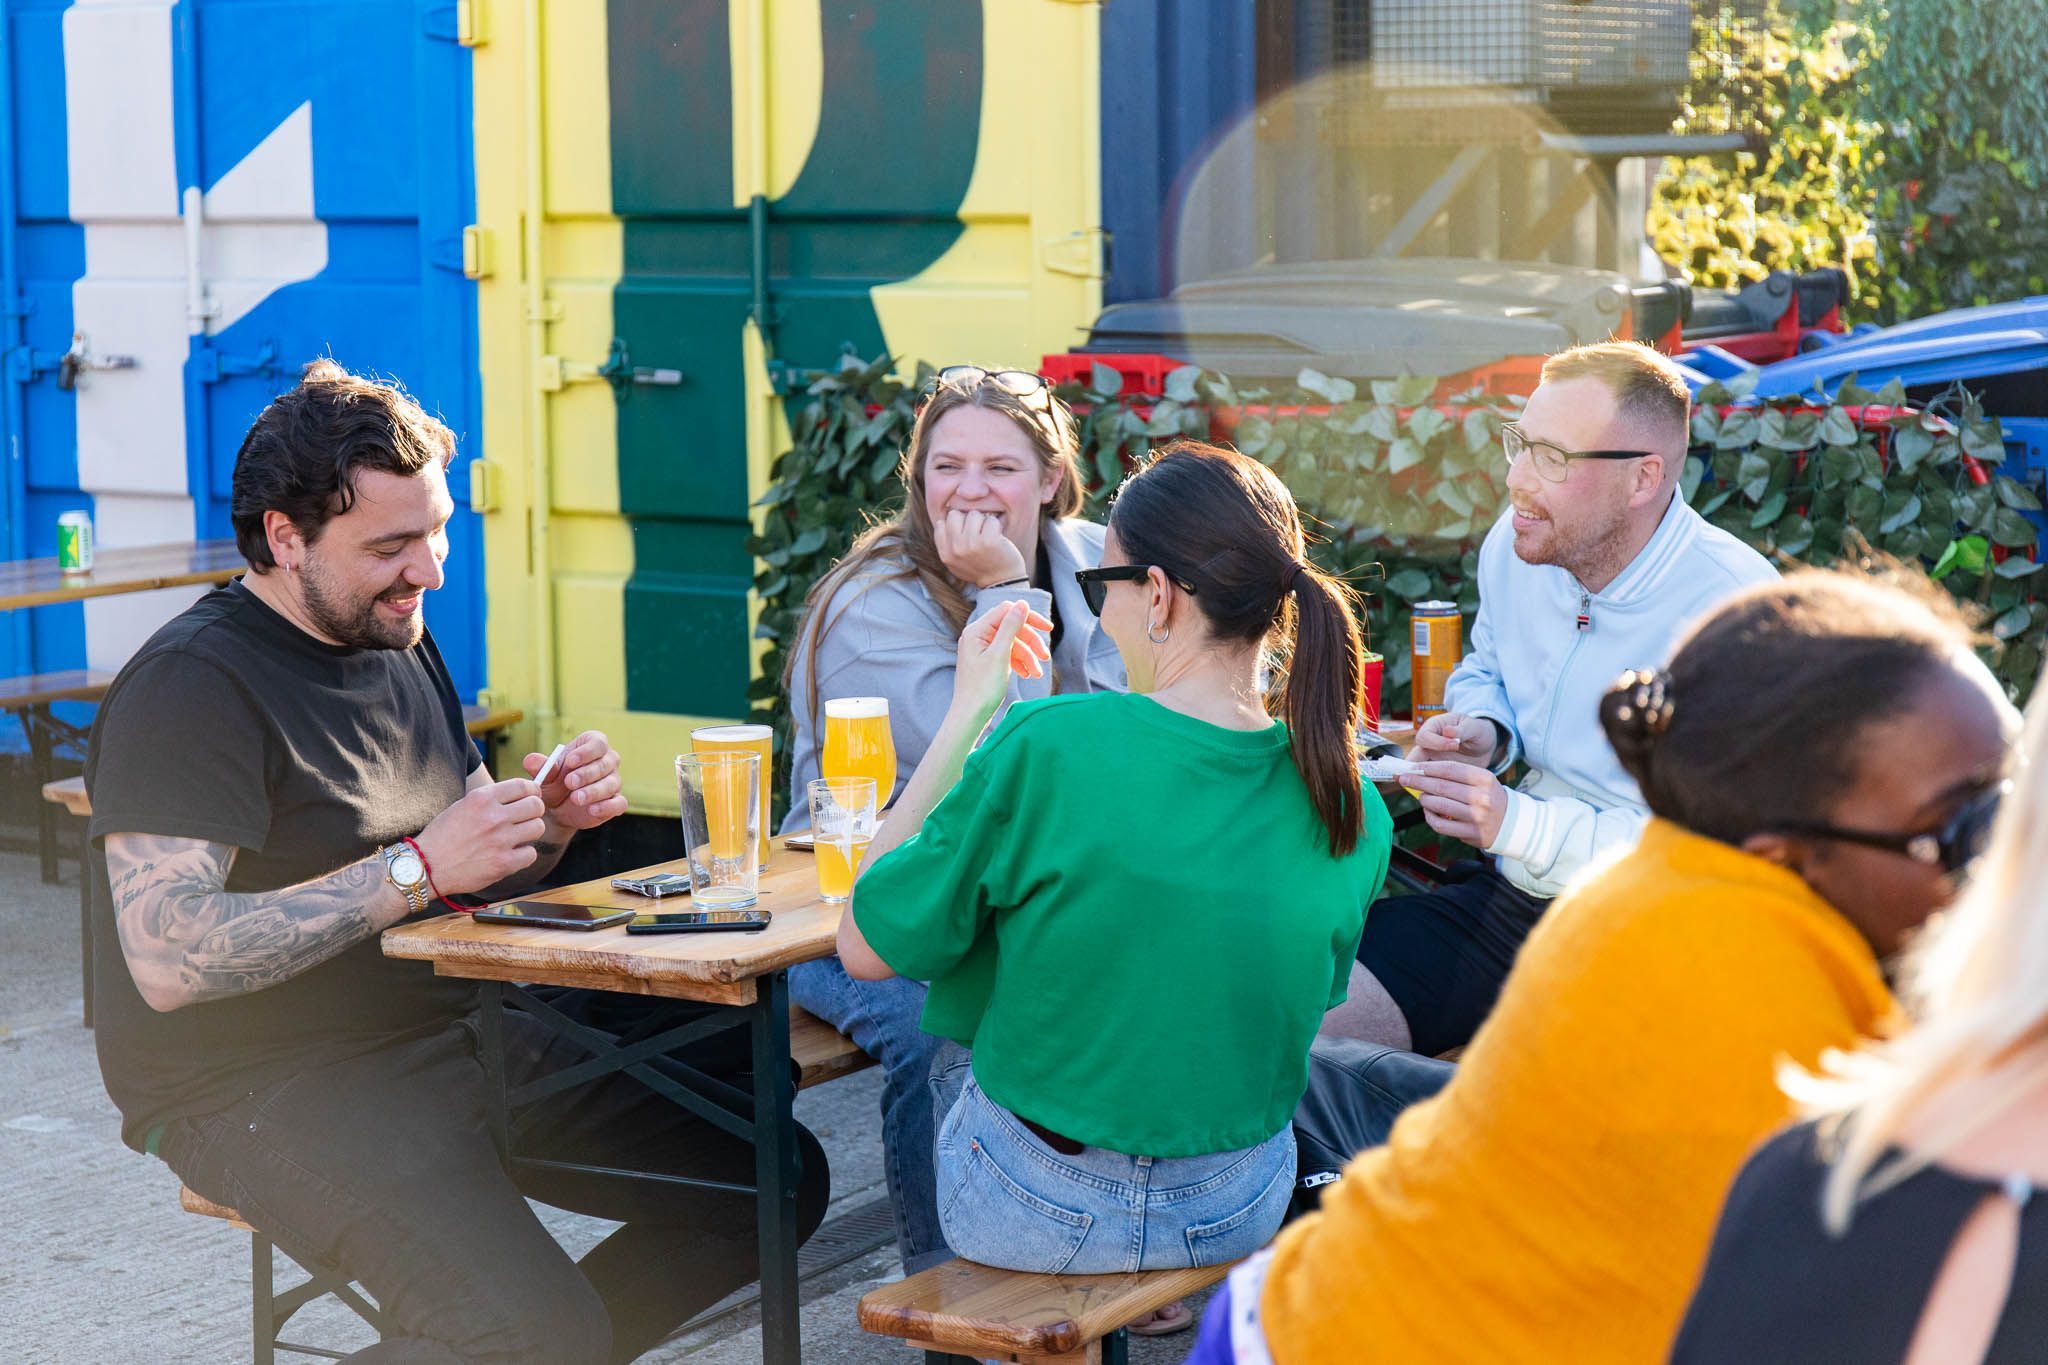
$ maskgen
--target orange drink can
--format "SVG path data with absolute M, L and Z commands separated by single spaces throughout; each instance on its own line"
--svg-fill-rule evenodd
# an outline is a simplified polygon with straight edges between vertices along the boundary
M 700 727 L 690 732 L 692 752 L 698 756 L 720 752 L 754 752 L 760 756 L 759 837 L 761 862 L 765 865 L 770 855 L 771 835 L 769 808 L 772 767 L 772 728 L 766 725 L 732 724 Z
M 1430 717 L 1443 713 L 1446 683 L 1462 658 L 1462 617 L 1455 603 L 1439 600 L 1414 603 L 1411 619 L 1411 661 L 1413 720 L 1418 727 Z

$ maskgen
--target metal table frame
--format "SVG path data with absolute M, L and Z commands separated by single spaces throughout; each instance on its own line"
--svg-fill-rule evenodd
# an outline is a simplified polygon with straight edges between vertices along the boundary
M 616 1040 L 573 1020 L 520 986 L 482 979 L 482 1056 L 490 1099 L 489 1123 L 501 1156 L 510 1165 L 610 1175 L 756 1195 L 763 1357 L 765 1365 L 799 1365 L 801 1357 L 797 1265 L 798 1154 L 793 1106 L 797 1086 L 791 1063 L 787 971 L 777 970 L 754 978 L 755 998 L 750 1004 L 716 1006 L 713 1014 L 652 1034 L 632 1035 Z M 605 1076 L 624 1073 L 656 1093 L 753 1146 L 756 1164 L 754 1185 L 520 1157 L 510 1152 L 510 1111 Z M 589 1059 L 507 1093 L 503 1062 L 503 1009 L 511 1002 L 590 1054 Z M 692 1091 L 647 1064 L 654 1058 L 742 1025 L 750 1030 L 754 1078 L 752 1094 L 700 1073 L 691 1073 Z

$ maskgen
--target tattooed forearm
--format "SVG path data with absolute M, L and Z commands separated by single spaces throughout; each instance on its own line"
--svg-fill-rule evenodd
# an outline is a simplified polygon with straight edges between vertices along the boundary
M 403 900 L 387 881 L 382 859 L 374 855 L 322 878 L 271 892 L 231 893 L 223 889 L 237 851 L 229 845 L 167 837 L 115 833 L 105 843 L 117 930 L 129 968 L 145 1001 L 160 1010 L 260 990 L 292 978 L 367 938 L 403 913 Z

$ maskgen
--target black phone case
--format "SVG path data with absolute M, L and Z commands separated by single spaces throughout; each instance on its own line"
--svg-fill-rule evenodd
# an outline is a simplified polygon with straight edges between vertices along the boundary
M 648 934 L 697 933 L 715 932 L 740 933 L 755 933 L 764 931 L 770 925 L 765 921 L 757 925 L 711 924 L 660 924 L 638 925 L 628 921 L 626 928 L 627 933 L 637 935 Z
M 560 929 L 575 931 L 592 931 L 626 922 L 630 917 L 630 913 L 597 918 L 585 921 L 577 921 L 522 915 L 514 916 L 500 915 L 485 911 L 475 911 L 472 917 L 481 922 Z

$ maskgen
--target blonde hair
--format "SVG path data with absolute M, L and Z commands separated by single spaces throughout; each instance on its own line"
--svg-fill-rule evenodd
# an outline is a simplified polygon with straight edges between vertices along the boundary
M 1858 1204 L 1926 1168 L 2048 1077 L 2048 909 L 2048 867 L 2035 852 L 2048 847 L 2048 769 L 2048 702 L 2030 708 L 2013 788 L 2002 804 L 1986 848 L 1953 905 L 1929 927 L 1902 962 L 1900 995 L 1916 1023 L 1896 1039 L 1823 1055 L 1818 1075 L 1787 1065 L 1780 1074 L 1783 1088 L 1819 1122 L 1834 1159 L 1823 1197 L 1824 1222 L 1836 1233 L 1846 1229 Z M 1935 1114 L 1934 1105 L 1951 1087 L 1993 1075 L 2000 1077 L 2000 1103 L 1949 1105 L 1950 1112 Z M 1912 1122 L 1912 1149 L 1878 1166 L 1886 1151 L 1899 1141 Z
M 1646 345 L 1633 341 L 1610 341 L 1577 346 L 1548 357 L 1539 375 L 1543 384 L 1588 377 L 1600 381 L 1614 397 L 1617 413 L 1624 420 L 1640 424 L 1649 432 L 1668 437 L 1670 444 L 1665 453 L 1673 456 L 1667 477 L 1674 477 L 1689 443 L 1691 395 L 1680 368 L 1668 357 Z
M 1027 437 L 1045 472 L 1058 471 L 1058 484 L 1040 516 L 1053 519 L 1074 516 L 1083 505 L 1076 422 L 1067 406 L 1046 389 L 1042 400 L 1022 397 L 986 379 L 970 384 L 939 382 L 919 410 L 897 472 L 905 491 L 905 504 L 897 514 L 862 531 L 839 562 L 815 584 L 805 598 L 805 619 L 798 636 L 805 647 L 792 651 L 783 680 L 784 693 L 790 692 L 798 655 L 806 657 L 813 727 L 817 719 L 817 655 L 825 634 L 859 595 L 851 595 L 828 620 L 827 609 L 838 590 L 871 569 L 882 568 L 871 584 L 912 577 L 919 579 L 956 634 L 965 627 L 971 606 L 966 593 L 946 568 L 936 548 L 935 531 L 925 499 L 925 468 L 935 425 L 947 414 L 962 407 L 979 407 L 1003 414 Z

